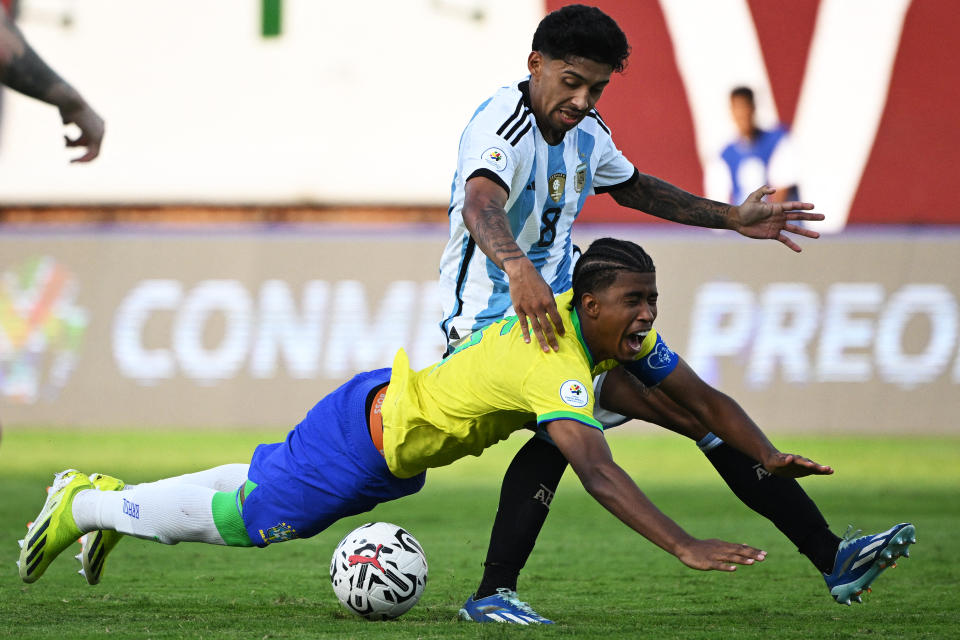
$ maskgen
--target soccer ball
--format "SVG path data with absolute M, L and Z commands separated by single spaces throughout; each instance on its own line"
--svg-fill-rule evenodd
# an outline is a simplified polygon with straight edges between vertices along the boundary
M 410 533 L 393 523 L 378 522 L 364 524 L 346 535 L 336 548 L 331 561 L 330 576 L 333 589 L 341 604 L 354 613 L 369 620 L 384 620 L 398 617 L 413 607 L 422 595 L 427 578 L 427 562 L 422 547 Z

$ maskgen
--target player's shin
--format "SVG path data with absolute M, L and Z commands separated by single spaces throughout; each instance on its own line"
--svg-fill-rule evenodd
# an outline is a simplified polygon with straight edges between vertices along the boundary
M 796 480 L 774 476 L 765 470 L 761 464 L 722 441 L 714 440 L 711 448 L 706 440 L 716 437 L 711 434 L 700 443 L 707 457 L 736 496 L 746 505 L 769 520 L 807 556 L 820 572 L 830 573 L 841 540 L 829 530 L 828 525 L 816 505 L 803 490 Z
M 154 486 L 142 485 L 123 492 L 89 490 L 79 493 L 74 502 L 74 517 L 81 532 L 105 529 L 167 544 L 175 544 L 179 542 L 204 542 L 212 544 L 226 544 L 214 521 L 212 505 L 215 490 L 191 485 Z
M 504 477 L 499 504 L 484 565 L 484 574 L 474 598 L 481 598 L 492 595 L 503 588 L 515 591 L 519 574 L 533 549 L 538 535 L 549 512 L 549 506 L 563 473 L 567 466 L 567 461 L 553 443 L 534 436 L 517 452 Z

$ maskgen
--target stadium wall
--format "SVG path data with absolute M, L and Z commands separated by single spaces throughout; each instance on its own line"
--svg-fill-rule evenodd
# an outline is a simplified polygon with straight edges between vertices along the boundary
M 144 426 L 169 425 L 230 427 L 295 424 L 313 403 L 357 371 L 390 365 L 396 349 L 403 345 L 418 368 L 437 360 L 442 350 L 435 268 L 446 236 L 443 228 L 396 226 L 368 228 L 308 225 L 265 232 L 68 232 L 8 231 L 0 237 L 0 419 L 10 425 Z M 801 257 L 774 243 L 758 243 L 711 232 L 673 233 L 626 227 L 581 226 L 576 240 L 584 247 L 594 236 L 615 235 L 641 242 L 656 259 L 661 299 L 658 326 L 670 344 L 706 379 L 742 402 L 763 427 L 774 431 L 957 432 L 956 416 L 960 413 L 960 272 L 951 268 L 960 250 L 960 232 L 851 233 L 807 243 Z
M 943 206 L 939 191 L 960 178 L 960 129 L 954 121 L 960 105 L 960 60 L 960 13 L 952 0 L 794 0 L 785 3 L 760 0 L 714 0 L 710 2 L 597 0 L 596 4 L 611 14 L 626 32 L 633 48 L 628 69 L 611 83 L 598 107 L 623 152 L 644 172 L 659 176 L 695 193 L 704 193 L 704 169 L 736 134 L 727 101 L 731 89 L 741 84 L 753 87 L 756 92 L 758 125 L 767 128 L 781 121 L 790 127 L 795 146 L 800 194 L 830 216 L 821 228 L 839 232 L 849 223 L 926 224 L 960 223 L 960 210 Z M 633 218 L 609 199 L 595 199 L 584 209 L 583 220 L 617 222 Z M 568 2 L 549 0 L 546 6 L 550 11 Z
M 104 115 L 108 127 L 101 157 L 88 167 L 68 166 L 54 109 L 6 91 L 0 135 L 0 201 L 5 205 L 176 205 L 193 202 L 238 205 L 446 205 L 460 133 L 477 106 L 501 85 L 523 77 L 532 33 L 544 13 L 565 3 L 555 0 L 466 0 L 317 2 L 313 0 L 283 0 L 280 33 L 264 34 L 261 2 L 170 0 L 160 3 L 137 0 L 22 0 L 19 24 L 38 51 Z M 798 151 L 801 195 L 830 215 L 823 229 L 840 230 L 848 223 L 960 223 L 960 209 L 942 205 L 943 188 L 960 178 L 960 82 L 960 13 L 954 0 L 712 0 L 706 3 L 677 0 L 597 0 L 624 28 L 634 48 L 627 71 L 615 77 L 598 106 L 620 146 L 641 170 L 702 194 L 704 167 L 733 133 L 726 95 L 737 83 L 755 86 L 760 124 L 789 123 Z M 637 221 L 605 197 L 589 202 L 582 220 L 596 222 Z

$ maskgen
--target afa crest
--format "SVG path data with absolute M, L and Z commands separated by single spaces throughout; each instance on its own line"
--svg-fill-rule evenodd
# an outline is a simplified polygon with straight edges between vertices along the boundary
M 587 164 L 586 162 L 583 162 L 578 165 L 576 169 L 574 186 L 577 193 L 581 193 L 585 185 Z

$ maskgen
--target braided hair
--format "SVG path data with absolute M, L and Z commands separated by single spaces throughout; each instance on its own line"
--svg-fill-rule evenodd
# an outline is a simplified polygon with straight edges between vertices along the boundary
M 585 292 L 595 292 L 609 287 L 616 279 L 618 272 L 655 273 L 655 267 L 651 257 L 638 245 L 629 241 L 609 238 L 595 240 L 576 263 L 573 273 L 573 304 L 577 305 Z

